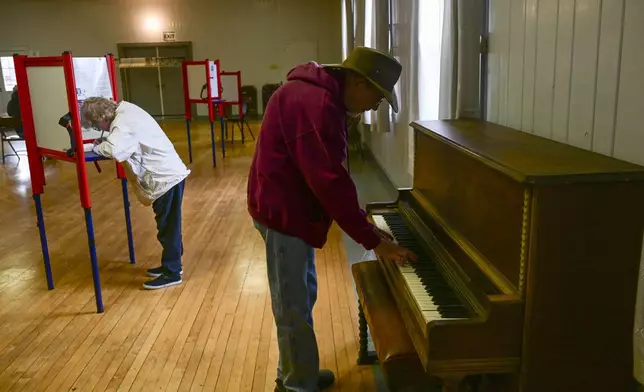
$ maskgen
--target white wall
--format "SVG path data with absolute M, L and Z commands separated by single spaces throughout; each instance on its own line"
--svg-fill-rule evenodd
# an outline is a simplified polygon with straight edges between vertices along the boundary
M 78 56 L 101 55 L 109 52 L 116 53 L 117 43 L 148 42 L 162 42 L 162 31 L 175 30 L 177 41 L 193 41 L 194 59 L 220 58 L 223 70 L 242 70 L 243 84 L 256 85 L 260 95 L 262 85 L 283 80 L 287 71 L 296 63 L 313 60 L 324 63 L 341 61 L 341 0 L 98 0 L 72 1 L 68 0 L 2 0 L 2 22 L 0 26 L 0 51 L 18 47 L 27 47 L 43 55 L 57 55 L 68 49 Z M 145 21 L 150 15 L 161 20 L 158 28 L 146 28 Z
M 644 0 L 490 0 L 490 43 L 487 115 L 489 121 L 505 125 L 628 161 L 644 165 Z

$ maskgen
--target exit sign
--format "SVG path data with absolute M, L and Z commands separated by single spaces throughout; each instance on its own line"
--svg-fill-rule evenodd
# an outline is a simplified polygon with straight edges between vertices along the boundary
M 176 40 L 176 35 L 175 31 L 170 31 L 166 32 L 163 32 L 163 41 L 168 42 L 172 42 Z

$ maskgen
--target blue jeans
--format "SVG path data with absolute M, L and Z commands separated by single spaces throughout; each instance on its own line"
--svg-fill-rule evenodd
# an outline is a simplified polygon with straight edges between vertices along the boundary
M 267 228 L 254 221 L 255 226 L 262 236 L 266 246 L 267 272 L 272 303 L 272 309 L 277 329 L 279 353 L 279 360 L 277 375 L 288 391 L 305 392 L 313 392 L 318 390 L 317 385 L 319 374 L 319 354 L 313 324 L 312 310 L 317 298 L 317 280 L 314 259 L 314 249 L 299 238 L 289 236 Z
M 157 238 L 163 248 L 161 262 L 163 267 L 173 275 L 179 275 L 182 269 L 182 263 L 181 259 L 183 254 L 182 227 L 182 203 L 185 181 L 185 180 L 174 186 L 158 199 L 153 202 L 153 209 L 158 231 Z

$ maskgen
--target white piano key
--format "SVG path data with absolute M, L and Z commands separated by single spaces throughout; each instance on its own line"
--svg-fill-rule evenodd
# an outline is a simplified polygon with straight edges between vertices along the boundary
M 384 218 L 382 215 L 372 215 L 372 217 L 374 221 L 375 226 L 384 231 L 393 237 L 394 237 L 394 241 L 392 242 L 398 243 L 389 227 Z

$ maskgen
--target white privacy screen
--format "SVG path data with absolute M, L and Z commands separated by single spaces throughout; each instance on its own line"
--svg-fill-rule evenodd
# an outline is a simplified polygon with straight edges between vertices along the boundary
M 221 75 L 221 81 L 223 89 L 222 95 L 222 99 L 228 102 L 237 102 L 239 98 L 239 94 L 237 82 L 237 75 Z
M 83 57 L 79 58 L 73 58 L 73 62 L 77 94 L 77 98 L 80 104 L 86 99 L 90 97 L 101 97 L 113 99 L 112 89 L 108 70 L 107 61 L 105 57 L 92 58 L 88 57 Z
M 102 97 L 112 99 L 114 98 L 108 68 L 107 59 L 104 57 L 80 57 L 78 58 L 73 58 L 75 81 L 78 104 L 80 109 L 85 99 L 92 97 Z M 82 136 L 84 141 L 95 139 L 100 137 L 101 133 L 94 129 L 90 129 L 82 128 Z
M 44 67 L 28 67 L 27 72 L 34 124 L 37 143 L 38 147 L 61 151 L 71 148 L 70 139 L 67 130 L 58 124 L 60 118 L 64 115 L 69 112 L 64 70 L 62 66 L 48 66 Z
M 198 100 L 202 99 L 201 96 L 202 88 L 207 84 L 207 65 L 205 64 L 186 65 L 189 91 L 189 98 L 192 100 Z M 219 89 L 215 87 L 211 92 L 211 98 L 218 98 Z M 215 74 L 214 85 L 217 87 L 216 75 Z M 213 85 L 213 81 L 211 80 L 211 88 Z

